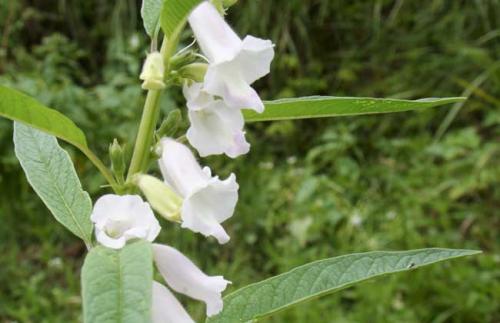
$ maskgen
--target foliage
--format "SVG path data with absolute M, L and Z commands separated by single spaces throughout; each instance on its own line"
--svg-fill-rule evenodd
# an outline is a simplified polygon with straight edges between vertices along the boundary
M 355 2 L 349 3 L 326 1 L 242 1 L 233 8 L 230 19 L 239 24 L 239 30 L 263 36 L 270 30 L 280 52 L 271 78 L 261 82 L 268 98 L 324 94 L 410 98 L 424 96 L 452 96 L 462 91 L 472 95 L 465 105 L 452 110 L 429 110 L 422 113 L 255 125 L 248 127 L 254 147 L 248 159 L 224 166 L 218 158 L 208 159 L 215 169 L 238 170 L 243 188 L 239 213 L 230 223 L 236 240 L 220 254 L 219 247 L 173 229 L 164 234 L 192 253 L 202 255 L 209 272 L 223 271 L 240 287 L 312 260 L 359 250 L 416 248 L 437 245 L 486 250 L 485 257 L 429 269 L 384 280 L 280 314 L 273 321 L 322 321 L 324 312 L 341 322 L 373 321 L 493 322 L 499 320 L 496 299 L 500 298 L 497 220 L 494 211 L 500 197 L 498 188 L 499 170 L 494 161 L 498 159 L 500 73 L 496 67 L 500 45 L 497 20 L 499 8 L 497 1 L 451 2 L 436 0 L 423 3 L 396 1 Z M 102 157 L 114 135 L 124 142 L 131 142 L 141 100 L 136 78 L 142 38 L 135 3 L 120 1 L 105 4 L 89 1 L 71 4 L 60 0 L 56 10 L 38 3 L 27 10 L 24 1 L 0 1 L 0 21 L 10 21 L 6 46 L 2 39 L 0 84 L 22 89 L 72 118 L 86 133 Z M 81 301 L 76 270 L 82 263 L 83 246 L 51 221 L 47 211 L 32 196 L 13 158 L 10 124 L 0 120 L 0 196 L 1 236 L 0 285 L 0 319 L 38 322 L 42 316 L 47 322 L 76 321 Z M 79 172 L 87 181 L 83 184 L 94 194 L 102 181 L 88 172 L 91 166 L 80 154 L 72 154 Z M 447 116 L 453 117 L 450 127 L 439 137 L 438 130 Z M 176 98 L 165 97 L 167 107 Z M 59 259 L 61 253 L 71 258 Z M 425 284 L 432 277 L 434 285 Z
M 85 260 L 82 270 L 82 287 L 84 319 L 88 323 L 98 322 L 146 323 L 150 322 L 151 300 L 151 280 L 153 275 L 152 260 L 152 248 L 150 243 L 142 241 L 132 243 L 119 251 L 99 246 L 91 250 Z M 110 292 L 114 296 L 109 298 Z
M 14 135 L 15 152 L 30 184 L 57 220 L 77 236 L 90 246 L 92 239 L 93 226 L 90 220 L 92 205 L 89 195 L 82 189 L 81 184 L 68 154 L 57 144 L 57 140 L 53 137 L 30 127 L 16 122 L 14 126 Z
M 371 278 L 409 270 L 450 259 L 478 253 L 474 251 L 450 249 L 438 249 L 434 248 L 397 252 L 379 252 L 357 253 L 316 261 L 297 267 L 290 271 L 256 283 L 248 285 L 224 297 L 224 310 L 214 318 L 209 318 L 207 322 L 229 323 L 234 322 L 245 322 L 260 319 L 300 303 L 341 290 Z
M 248 122 L 263 121 L 275 121 L 297 119 L 305 119 L 331 117 L 372 114 L 398 112 L 427 109 L 456 102 L 462 102 L 465 98 L 456 97 L 454 98 L 430 98 L 414 100 L 344 97 L 318 96 L 310 96 L 312 97 L 290 98 L 264 102 L 266 110 L 260 114 L 253 111 L 245 111 L 245 120 Z

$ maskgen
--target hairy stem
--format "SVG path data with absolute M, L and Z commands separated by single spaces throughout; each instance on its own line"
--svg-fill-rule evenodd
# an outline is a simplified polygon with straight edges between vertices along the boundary
M 149 90 L 147 95 L 139 128 L 132 158 L 127 177 L 127 182 L 129 182 L 134 175 L 142 171 L 148 165 L 150 154 L 150 148 L 153 142 L 154 132 L 160 113 L 160 105 L 159 105 L 161 94 L 163 90 Z M 173 55 L 178 43 L 178 34 L 177 34 L 168 39 L 164 37 L 161 50 L 165 63 L 165 76 L 168 76 L 170 69 L 169 61 Z
M 110 171 L 104 164 L 90 149 L 86 148 L 79 147 L 80 149 L 85 155 L 95 166 L 101 173 L 107 181 L 114 191 L 118 193 L 119 191 L 118 183 L 116 181 L 113 175 Z

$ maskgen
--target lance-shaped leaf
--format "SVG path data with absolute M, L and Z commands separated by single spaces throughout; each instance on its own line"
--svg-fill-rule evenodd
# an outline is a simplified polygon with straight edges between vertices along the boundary
M 141 10 L 141 16 L 143 20 L 143 24 L 146 31 L 149 36 L 152 37 L 154 36 L 156 29 L 159 25 L 160 16 L 164 0 L 143 0 Z
M 244 115 L 247 122 L 299 119 L 317 118 L 384 113 L 399 112 L 413 110 L 420 110 L 440 106 L 465 100 L 466 99 L 461 97 L 441 98 L 432 98 L 416 100 L 385 99 L 377 98 L 334 97 L 321 96 L 284 99 L 264 102 L 265 106 L 265 111 L 260 114 L 250 110 L 245 110 Z
M 68 153 L 59 146 L 55 137 L 47 134 L 23 124 L 14 122 L 14 135 L 15 153 L 23 169 L 30 184 L 56 219 L 73 233 L 85 241 L 89 245 L 91 241 L 92 225 L 90 218 L 92 204 L 88 193 L 83 190 L 80 182 Z
M 191 11 L 200 3 L 204 0 L 164 0 L 163 8 L 161 15 L 161 26 L 166 36 L 169 37 L 178 31 L 179 26 L 181 26 L 186 20 Z
M 212 323 L 229 323 L 246 322 L 261 318 L 296 304 L 324 295 L 335 292 L 371 278 L 394 273 L 412 270 L 416 268 L 451 259 L 480 253 L 479 251 L 446 249 L 422 249 L 418 250 L 397 252 L 371 252 L 347 255 L 313 262 L 296 268 L 288 272 L 257 283 L 246 286 L 230 294 L 224 298 L 224 310 L 218 315 L 206 321 Z
M 41 130 L 57 137 L 77 147 L 81 150 L 88 149 L 86 139 L 84 133 L 68 118 L 59 112 L 55 110 L 46 107 L 34 99 L 18 91 L 0 85 L 0 115 L 11 120 L 21 122 L 29 125 L 34 128 Z
M 18 91 L 0 86 L 0 116 L 25 124 L 59 138 L 71 144 L 76 147 L 87 156 L 103 175 L 111 185 L 116 184 L 112 175 L 100 159 L 88 148 L 86 139 L 84 133 L 67 117 L 55 110 L 46 107 L 34 99 Z
M 84 323 L 151 323 L 151 315 L 152 281 L 153 277 L 152 258 L 152 248 L 150 243 L 143 241 L 137 241 L 119 250 L 113 250 L 100 246 L 93 248 L 87 256 L 82 269 L 82 291 Z

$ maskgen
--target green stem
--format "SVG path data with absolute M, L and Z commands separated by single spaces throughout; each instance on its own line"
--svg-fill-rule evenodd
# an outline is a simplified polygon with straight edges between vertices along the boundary
M 162 90 L 152 90 L 148 92 L 139 129 L 132 159 L 128 174 L 128 179 L 130 179 L 133 174 L 140 172 L 143 168 L 147 158 L 153 139 L 153 135 L 159 114 L 160 107 L 159 103 Z
M 154 132 L 160 113 L 160 107 L 159 103 L 162 90 L 151 90 L 148 91 L 138 132 L 130 166 L 127 177 L 127 182 L 129 182 L 134 175 L 142 171 L 148 165 L 150 154 L 150 148 L 153 142 Z M 178 34 L 174 35 L 168 40 L 164 37 L 161 50 L 165 63 L 165 68 L 164 75 L 168 76 L 170 69 L 170 59 L 173 55 L 178 43 Z
M 79 147 L 81 151 L 85 154 L 88 159 L 92 162 L 105 178 L 107 181 L 111 186 L 116 193 L 118 189 L 118 184 L 114 178 L 113 174 L 110 171 L 104 164 L 90 149 L 86 148 Z

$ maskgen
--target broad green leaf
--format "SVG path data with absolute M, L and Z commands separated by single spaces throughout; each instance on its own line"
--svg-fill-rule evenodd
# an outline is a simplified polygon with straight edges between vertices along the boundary
M 178 28 L 184 23 L 190 13 L 202 0 L 164 0 L 164 3 L 161 15 L 161 26 L 164 32 L 168 37 L 176 33 Z
M 141 16 L 143 20 L 143 24 L 146 31 L 149 36 L 152 37 L 154 36 L 156 29 L 159 23 L 160 16 L 163 3 L 163 0 L 143 0 L 141 10 Z
M 288 272 L 257 283 L 246 286 L 230 294 L 224 298 L 224 309 L 220 314 L 206 321 L 212 323 L 227 323 L 246 322 L 261 318 L 301 302 L 341 290 L 368 279 L 388 274 L 412 270 L 416 268 L 451 259 L 480 253 L 480 251 L 447 249 L 423 249 L 419 250 L 394 252 L 371 252 L 347 255 L 313 262 L 296 268 Z
M 385 99 L 373 98 L 337 97 L 315 96 L 310 97 L 283 99 L 264 102 L 265 106 L 265 111 L 259 114 L 251 110 L 245 110 L 244 115 L 247 122 L 299 119 L 330 117 L 384 113 L 399 112 L 411 110 L 420 110 L 461 101 L 465 99 L 460 97 L 442 98 L 432 98 L 416 100 Z
M 119 250 L 110 249 L 100 246 L 92 249 L 86 257 L 82 270 L 82 292 L 84 323 L 150 323 L 153 273 L 152 262 L 152 249 L 151 244 L 145 241 L 137 241 Z
M 34 128 L 38 129 L 53 135 L 77 147 L 82 151 L 88 149 L 86 139 L 84 133 L 67 117 L 55 110 L 46 107 L 32 98 L 18 91 L 0 85 L 0 115 L 11 120 L 21 122 L 29 125 Z
M 92 225 L 90 218 L 92 203 L 88 193 L 83 190 L 80 182 L 68 153 L 58 145 L 56 138 L 23 124 L 14 122 L 14 136 L 15 152 L 30 184 L 56 219 L 73 233 L 85 241 L 89 246 L 91 241 Z

